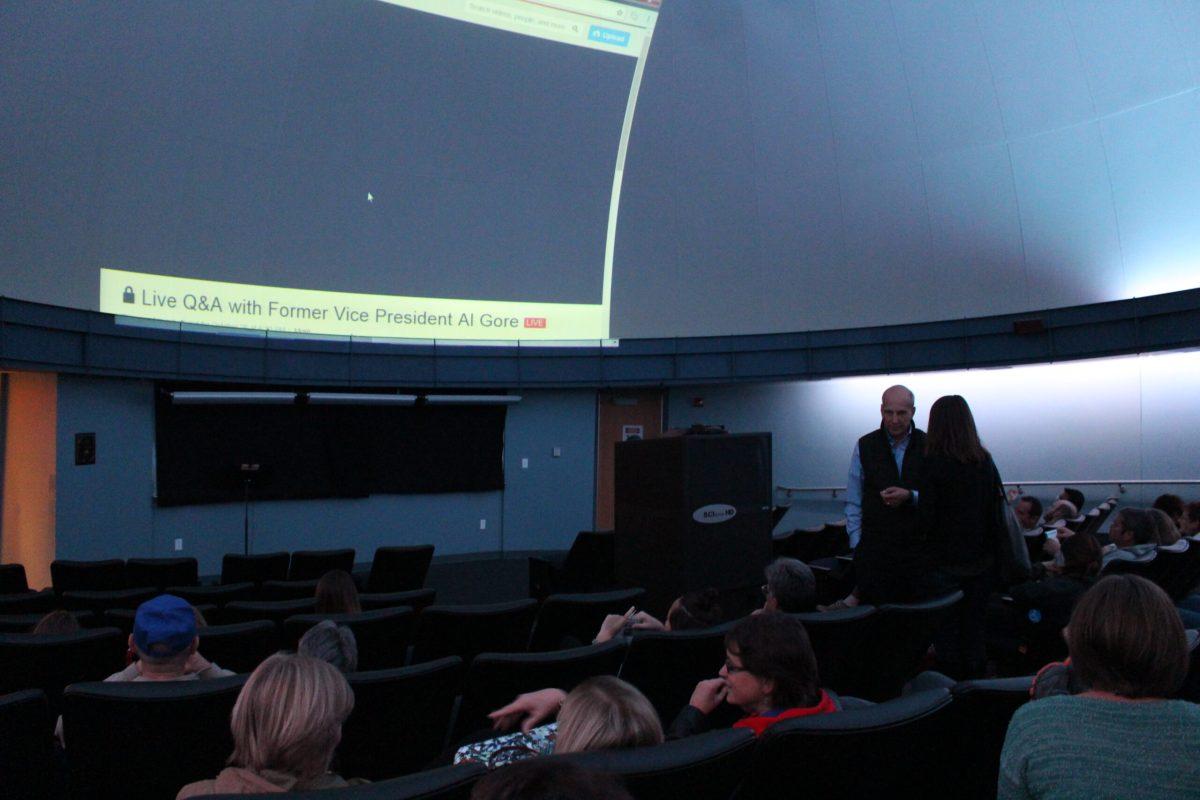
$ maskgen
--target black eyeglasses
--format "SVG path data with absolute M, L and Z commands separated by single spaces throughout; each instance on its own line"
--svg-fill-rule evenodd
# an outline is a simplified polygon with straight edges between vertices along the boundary
M 747 671 L 746 667 L 734 665 L 728 658 L 724 662 L 724 667 L 728 675 L 729 674 L 734 674 Z

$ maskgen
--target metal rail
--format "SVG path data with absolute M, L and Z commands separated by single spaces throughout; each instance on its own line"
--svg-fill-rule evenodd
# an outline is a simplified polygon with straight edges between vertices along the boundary
M 1117 486 L 1119 494 L 1126 494 L 1128 486 L 1157 485 L 1200 485 L 1200 479 L 1166 479 L 1134 480 L 1114 479 L 1107 480 L 1004 481 L 1005 486 L 1016 487 L 1018 494 L 1024 493 L 1023 486 Z M 783 493 L 789 498 L 798 493 L 829 493 L 833 499 L 837 499 L 838 493 L 846 491 L 846 486 L 810 486 L 800 487 L 781 485 L 776 485 L 775 490 Z

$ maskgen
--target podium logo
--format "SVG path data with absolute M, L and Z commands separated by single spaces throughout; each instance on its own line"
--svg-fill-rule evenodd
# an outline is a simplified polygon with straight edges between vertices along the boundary
M 705 524 L 714 524 L 721 523 L 733 518 L 737 512 L 735 507 L 727 504 L 711 504 L 696 509 L 693 513 L 693 519 L 697 522 Z

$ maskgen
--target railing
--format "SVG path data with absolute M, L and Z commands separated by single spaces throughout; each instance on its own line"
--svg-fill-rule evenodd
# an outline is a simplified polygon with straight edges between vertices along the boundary
M 1200 485 L 1200 479 L 1155 479 L 1149 480 L 1113 479 L 1111 480 L 1078 480 L 1004 481 L 1004 486 L 1015 487 L 1017 494 L 1023 494 L 1025 486 L 1117 486 L 1119 494 L 1126 494 L 1129 486 L 1166 485 Z M 846 486 L 810 486 L 800 487 L 781 485 L 776 485 L 775 490 L 783 493 L 788 499 L 799 493 L 829 493 L 833 499 L 837 499 L 838 493 L 846 491 Z

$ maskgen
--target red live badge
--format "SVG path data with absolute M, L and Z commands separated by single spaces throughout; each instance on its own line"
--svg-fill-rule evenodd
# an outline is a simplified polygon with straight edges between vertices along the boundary
M 524 320 L 524 328 L 531 329 L 543 329 L 547 327 L 547 322 L 545 317 L 526 317 Z

